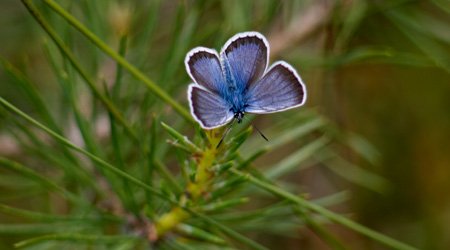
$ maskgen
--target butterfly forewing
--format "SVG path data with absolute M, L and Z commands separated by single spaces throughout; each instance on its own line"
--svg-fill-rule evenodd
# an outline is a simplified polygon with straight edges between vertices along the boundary
M 237 83 L 243 85 L 243 88 L 247 88 L 252 84 L 258 81 L 263 75 L 268 63 L 268 44 L 265 38 L 260 34 L 256 32 L 246 32 L 237 35 L 230 39 L 225 45 L 220 56 L 225 56 L 230 66 L 232 75 Z
M 193 50 L 187 54 L 185 62 L 188 72 L 192 79 L 196 81 L 196 83 L 204 87 L 208 90 L 213 93 L 218 93 L 220 88 L 224 87 L 225 83 L 223 75 L 218 56 L 216 51 L 206 48 L 199 47 Z
M 293 68 L 288 64 L 284 62 L 277 62 L 271 67 L 261 80 L 251 86 L 246 94 L 246 99 L 247 106 L 245 111 L 249 113 L 270 113 L 277 112 L 297 107 L 303 105 L 306 99 L 306 91 L 301 79 Z
M 195 84 L 190 84 L 188 91 L 188 99 L 190 104 L 191 112 L 196 121 L 199 122 L 202 127 L 206 129 L 211 129 L 222 126 L 229 122 L 233 119 L 234 115 L 229 109 L 223 99 L 218 94 L 212 93 L 200 86 Z

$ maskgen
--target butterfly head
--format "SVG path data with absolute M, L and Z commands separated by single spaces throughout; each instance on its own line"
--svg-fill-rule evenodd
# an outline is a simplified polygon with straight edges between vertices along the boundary
M 242 121 L 243 116 L 244 118 L 244 112 L 242 111 L 238 112 L 236 112 L 234 118 L 238 121 L 236 122 L 241 123 Z

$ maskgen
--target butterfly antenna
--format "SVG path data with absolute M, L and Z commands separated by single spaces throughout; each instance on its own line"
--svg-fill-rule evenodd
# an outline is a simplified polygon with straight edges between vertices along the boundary
M 251 124 L 260 134 L 267 142 L 269 141 L 264 135 L 254 124 L 251 120 L 244 116 L 244 118 L 248 120 Z
M 222 137 L 220 141 L 216 147 L 217 150 L 223 141 L 225 137 L 230 131 L 234 122 L 237 119 L 233 119 L 233 120 L 227 128 Z

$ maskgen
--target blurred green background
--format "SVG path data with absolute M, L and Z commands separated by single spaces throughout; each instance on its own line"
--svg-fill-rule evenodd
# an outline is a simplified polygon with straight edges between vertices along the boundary
M 83 6 L 88 1 L 60 1 L 61 5 L 86 24 L 89 19 L 97 19 L 96 26 L 89 28 L 112 47 L 117 49 L 121 33 L 129 32 L 129 58 L 143 65 L 143 72 L 170 93 L 187 107 L 186 90 L 189 80 L 184 68 L 184 56 L 193 47 L 202 46 L 220 49 L 224 41 L 236 33 L 253 30 L 265 34 L 271 46 L 270 61 L 285 60 L 297 69 L 309 91 L 307 106 L 325 115 L 343 131 L 360 135 L 369 142 L 355 142 L 361 150 L 373 152 L 368 160 L 357 156 L 344 147 L 338 149 L 347 159 L 384 177 L 391 182 L 392 188 L 382 194 L 359 188 L 329 177 L 324 181 L 327 171 L 320 173 L 310 171 L 297 178 L 312 198 L 330 190 L 352 189 L 352 197 L 343 210 L 349 212 L 361 223 L 417 247 L 425 249 L 450 249 L 450 1 L 443 0 L 423 1 L 365 1 L 361 0 L 333 1 L 160 1 L 116 1 L 96 0 L 90 13 L 83 13 Z M 59 114 L 65 105 L 57 88 L 56 80 L 42 48 L 41 41 L 46 35 L 19 1 L 1 0 L 0 5 L 0 55 L 22 71 L 33 81 L 55 114 Z M 75 31 L 61 35 L 72 42 L 75 54 L 92 75 L 102 73 L 107 80 L 113 77 L 115 64 L 105 57 L 90 57 L 91 53 L 101 53 Z M 5 72 L 0 70 L 0 95 L 25 111 L 32 111 Z M 26 156 L 10 137 L 0 123 L 0 155 L 17 158 Z M 133 47 L 139 47 L 138 34 L 146 33 L 145 19 L 153 15 L 156 21 L 151 41 L 144 44 L 146 51 L 133 51 Z M 363 247 L 366 239 L 340 227 L 332 229 L 339 237 Z M 307 249 L 317 249 L 324 246 L 303 230 L 300 243 Z M 58 30 L 66 30 L 67 24 L 45 8 L 41 8 Z M 255 117 L 255 122 L 263 129 L 276 118 L 268 116 Z M 38 1 L 34 2 L 39 8 L 43 5 Z

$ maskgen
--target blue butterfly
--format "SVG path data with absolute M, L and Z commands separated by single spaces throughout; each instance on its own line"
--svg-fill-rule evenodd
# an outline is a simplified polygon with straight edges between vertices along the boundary
M 268 70 L 269 45 L 265 37 L 257 32 L 245 32 L 236 34 L 226 42 L 219 55 L 216 50 L 202 47 L 198 47 L 190 51 L 187 55 L 185 61 L 187 72 L 194 82 L 188 86 L 188 99 L 192 116 L 205 129 L 213 129 L 224 125 L 235 119 L 241 123 L 245 113 L 265 114 L 283 111 L 301 106 L 305 103 L 307 94 L 305 86 L 295 69 L 284 61 L 275 62 Z

